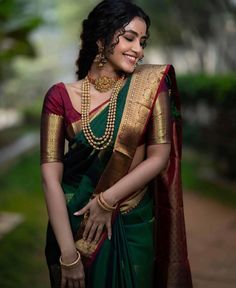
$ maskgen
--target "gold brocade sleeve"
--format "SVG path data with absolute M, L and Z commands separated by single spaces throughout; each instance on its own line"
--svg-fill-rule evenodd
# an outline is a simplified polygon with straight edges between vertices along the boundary
M 171 142 L 170 137 L 170 101 L 168 91 L 164 91 L 159 94 L 156 101 L 151 118 L 150 119 L 147 130 L 147 135 L 146 142 L 147 140 L 147 145 L 160 144 L 170 143 Z
M 42 116 L 41 123 L 40 152 L 40 159 L 41 164 L 45 163 L 54 162 L 62 162 L 64 153 L 65 138 L 64 125 L 63 117 L 58 115 L 54 114 L 43 113 Z

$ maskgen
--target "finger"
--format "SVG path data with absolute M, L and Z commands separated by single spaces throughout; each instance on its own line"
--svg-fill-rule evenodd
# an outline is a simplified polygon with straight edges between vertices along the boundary
M 85 288 L 85 283 L 84 279 L 79 281 L 80 285 L 80 288 Z
M 75 212 L 73 215 L 77 216 L 82 215 L 85 213 L 86 213 L 86 212 L 89 208 L 89 203 L 81 209 Z
M 66 285 L 67 281 L 63 276 L 61 279 L 61 288 L 66 288 Z
M 103 226 L 105 225 L 101 224 L 100 224 L 97 229 L 96 235 L 94 241 L 97 243 L 99 240 L 103 231 Z
M 80 285 L 78 280 L 74 281 L 74 288 L 80 288 Z
M 72 280 L 68 280 L 68 285 L 67 283 L 68 288 L 74 288 L 74 285 Z
M 112 221 L 110 221 L 106 223 L 106 226 L 108 235 L 108 239 L 111 240 L 112 235 L 111 222 Z
M 90 242 L 93 240 L 91 239 L 93 239 L 98 227 L 97 224 L 93 223 L 93 224 L 89 232 L 87 240 Z
M 83 239 L 86 240 L 90 230 L 93 224 L 94 223 L 90 220 L 88 220 L 85 227 L 83 235 Z

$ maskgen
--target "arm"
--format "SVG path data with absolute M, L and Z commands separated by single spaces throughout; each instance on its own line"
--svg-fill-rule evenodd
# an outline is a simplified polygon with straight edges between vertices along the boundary
M 42 182 L 49 218 L 59 246 L 61 251 L 61 258 L 64 263 L 69 264 L 74 262 L 78 257 L 78 255 L 74 243 L 72 232 L 70 226 L 66 205 L 65 197 L 60 184 L 61 183 L 63 168 L 63 164 L 59 162 L 54 162 L 52 163 L 45 163 L 41 165 Z M 80 287 L 84 287 L 84 273 L 83 266 L 80 260 L 73 268 L 67 269 L 65 267 L 61 267 L 62 269 L 62 288 L 67 287 L 67 283 L 76 281 L 80 281 Z
M 146 159 L 140 163 L 137 167 L 130 172 L 113 186 L 104 193 L 104 198 L 110 203 L 114 204 L 118 202 L 127 196 L 143 187 L 161 172 L 166 166 L 168 162 L 170 151 L 171 146 L 170 141 L 170 101 L 168 91 L 168 89 L 165 84 L 164 87 L 162 87 L 155 104 L 151 118 L 147 129 L 146 140 Z M 137 148 L 136 155 L 140 151 Z
M 147 147 L 147 158 L 143 161 L 135 168 L 110 188 L 104 192 L 104 197 L 107 202 L 113 205 L 137 190 L 144 186 L 148 183 L 162 171 L 166 166 L 168 162 L 170 150 L 170 144 L 157 144 L 155 145 L 151 145 Z
M 76 250 L 69 222 L 65 198 L 60 183 L 61 183 L 63 168 L 63 164 L 59 162 L 55 162 L 51 163 L 45 163 L 41 165 L 42 180 L 45 197 L 49 218 L 60 248 L 62 257 L 63 260 L 68 263 L 73 262 L 77 256 Z
M 61 265 L 62 276 L 61 281 L 61 287 L 64 288 L 68 284 L 72 285 L 76 282 L 80 282 L 80 287 L 84 287 L 84 274 L 82 262 L 79 259 L 74 243 L 72 232 L 70 226 L 65 197 L 61 185 L 63 170 L 63 165 L 62 161 L 64 152 L 65 133 L 64 129 L 63 106 L 60 100 L 60 94 L 56 86 L 53 86 L 48 92 L 45 98 L 41 120 L 41 135 L 40 133 L 41 142 L 40 147 L 42 183 L 49 217 L 50 222 L 61 252 L 61 261 L 66 265 Z M 73 263 L 73 267 L 68 268 L 67 265 Z

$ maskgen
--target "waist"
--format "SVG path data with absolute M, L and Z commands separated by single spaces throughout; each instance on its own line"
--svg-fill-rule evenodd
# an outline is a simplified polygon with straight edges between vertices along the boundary
M 126 214 L 128 213 L 136 207 L 140 202 L 143 198 L 148 189 L 148 186 L 145 186 L 134 193 L 122 202 L 120 206 L 120 210 L 122 214 Z

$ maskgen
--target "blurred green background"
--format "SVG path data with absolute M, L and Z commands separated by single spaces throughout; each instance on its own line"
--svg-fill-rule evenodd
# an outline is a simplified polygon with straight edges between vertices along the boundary
M 78 53 L 81 22 L 94 5 L 100 1 L 90 0 L 85 1 L 79 0 L 37 0 L 33 1 L 21 0 L 0 0 L 0 188 L 0 232 L 3 225 L 2 212 L 19 213 L 23 218 L 22 223 L 9 233 L 0 235 L 0 288 L 31 287 L 40 288 L 49 287 L 46 267 L 43 252 L 47 217 L 39 175 L 39 155 L 38 138 L 41 108 L 45 93 L 54 82 L 71 82 L 75 80 L 75 61 Z M 236 84 L 236 0 L 210 0 L 206 1 L 186 0 L 134 0 L 150 15 L 152 22 L 151 36 L 145 52 L 145 63 L 172 63 L 176 69 L 178 83 L 182 101 L 183 113 L 184 142 L 183 165 L 183 183 L 185 193 L 191 192 L 216 200 L 231 208 L 236 208 L 236 171 L 235 167 L 236 153 L 236 102 L 235 98 Z M 28 136 L 32 136 L 27 144 L 15 142 Z M 19 146 L 30 146 L 25 153 L 21 153 Z M 11 154 L 19 149 L 19 156 Z M 13 143 L 17 144 L 10 150 Z M 195 286 L 205 288 L 209 286 Z

